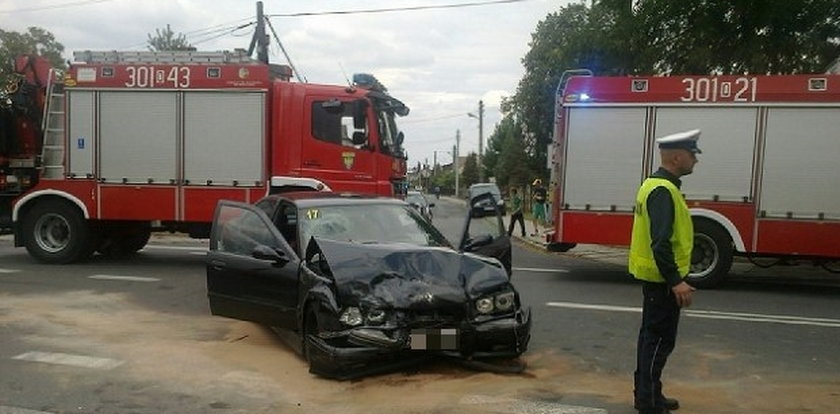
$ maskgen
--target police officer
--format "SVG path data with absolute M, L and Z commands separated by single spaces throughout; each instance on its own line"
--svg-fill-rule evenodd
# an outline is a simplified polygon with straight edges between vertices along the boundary
M 629 258 L 629 272 L 637 279 L 641 280 L 644 300 L 642 320 L 637 347 L 637 365 L 634 377 L 634 392 L 635 406 L 641 414 L 654 413 L 667 413 L 680 407 L 677 400 L 665 397 L 662 391 L 661 375 L 668 357 L 674 348 L 681 308 L 690 306 L 695 289 L 683 280 L 689 272 L 693 242 L 693 226 L 689 211 L 680 189 L 681 184 L 680 177 L 691 173 L 701 150 L 696 146 L 701 130 L 692 130 L 662 137 L 656 140 L 660 149 L 661 167 L 643 182 L 637 193 Z

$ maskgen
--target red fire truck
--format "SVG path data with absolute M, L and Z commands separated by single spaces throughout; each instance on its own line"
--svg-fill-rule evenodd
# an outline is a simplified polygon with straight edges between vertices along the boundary
M 353 85 L 335 86 L 290 82 L 291 69 L 254 60 L 244 52 L 76 52 L 75 62 L 62 77 L 39 58 L 24 57 L 17 61 L 19 76 L 6 87 L 0 141 L 0 229 L 14 227 L 15 245 L 25 246 L 33 257 L 47 263 L 65 263 L 84 259 L 97 250 L 103 253 L 130 253 L 144 247 L 152 230 L 184 231 L 195 237 L 207 237 L 216 201 L 223 199 L 253 202 L 268 193 L 304 189 L 327 189 L 395 196 L 405 191 L 406 159 L 395 117 L 407 115 L 409 109 L 370 75 L 355 75 Z
M 734 255 L 813 261 L 834 272 L 840 264 L 840 134 L 840 75 L 740 76 L 597 77 L 575 73 L 562 82 L 557 94 L 553 173 L 557 185 L 553 206 L 554 232 L 549 237 L 550 246 L 562 250 L 579 243 L 629 246 L 636 190 L 643 179 L 659 166 L 659 155 L 654 138 L 691 129 L 703 130 L 699 144 L 703 151 L 693 174 L 683 178 L 683 190 L 695 223 L 695 242 L 690 279 L 695 286 L 711 287 L 720 283 L 729 270 Z M 755 261 L 765 265 L 769 258 Z

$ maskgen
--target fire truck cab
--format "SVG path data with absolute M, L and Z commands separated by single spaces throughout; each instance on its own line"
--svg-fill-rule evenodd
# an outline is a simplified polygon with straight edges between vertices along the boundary
M 16 246 L 25 246 L 33 257 L 47 263 L 65 263 L 84 259 L 95 251 L 106 254 L 122 254 L 137 251 L 145 245 L 152 230 L 183 231 L 194 237 L 207 237 L 218 199 L 252 202 L 269 193 L 303 189 L 343 191 L 398 196 L 405 192 L 406 157 L 395 118 L 407 115 L 409 109 L 371 75 L 355 75 L 353 85 L 335 86 L 292 82 L 289 67 L 258 62 L 239 50 L 232 52 L 76 52 L 75 62 L 63 76 L 40 67 L 31 76 L 21 74 L 42 96 L 41 119 L 13 118 L 16 124 L 39 130 L 37 142 L 0 153 L 0 215 L 7 214 L 6 223 L 13 225 Z M 24 133 L 10 134 L 5 140 L 19 142 Z
M 836 164 L 840 151 L 840 75 L 812 75 L 768 76 L 572 77 L 558 89 L 553 161 L 553 175 L 557 184 L 553 206 L 554 231 L 549 241 L 555 248 L 566 249 L 577 243 L 629 246 L 636 189 L 659 164 L 659 155 L 654 138 L 691 129 L 701 129 L 699 162 L 693 174 L 683 177 L 683 190 L 695 224 L 695 241 L 689 282 L 698 287 L 718 286 L 730 268 L 734 256 L 809 259 L 836 271 L 840 260 L 840 171 Z

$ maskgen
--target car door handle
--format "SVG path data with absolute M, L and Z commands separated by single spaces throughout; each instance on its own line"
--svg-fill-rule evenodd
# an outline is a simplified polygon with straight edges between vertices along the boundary
M 304 160 L 303 163 L 304 166 L 311 167 L 320 167 L 321 165 L 321 163 L 319 161 L 315 160 Z
M 226 268 L 226 262 L 218 260 L 211 260 L 210 263 L 211 267 L 215 270 L 222 270 L 225 266 Z

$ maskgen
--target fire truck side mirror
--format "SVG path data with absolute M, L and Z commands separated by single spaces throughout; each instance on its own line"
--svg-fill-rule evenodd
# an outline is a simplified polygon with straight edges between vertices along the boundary
M 367 125 L 367 115 L 368 101 L 364 99 L 360 99 L 353 102 L 353 116 L 354 128 L 360 130 L 365 130 Z
M 352 143 L 355 145 L 363 145 L 367 143 L 367 137 L 365 133 L 360 131 L 357 131 L 353 133 L 352 138 Z

